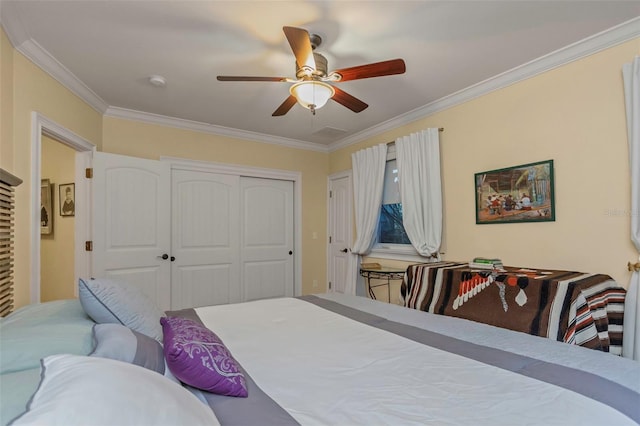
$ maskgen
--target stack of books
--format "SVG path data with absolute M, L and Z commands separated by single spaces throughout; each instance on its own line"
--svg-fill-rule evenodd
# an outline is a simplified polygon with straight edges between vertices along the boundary
M 496 269 L 503 270 L 503 265 L 501 259 L 495 258 L 491 258 L 477 257 L 468 263 L 470 268 L 481 269 Z

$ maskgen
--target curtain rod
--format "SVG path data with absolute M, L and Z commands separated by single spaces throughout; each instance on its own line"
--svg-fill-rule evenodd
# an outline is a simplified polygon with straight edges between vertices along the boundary
M 444 132 L 445 129 L 443 127 L 439 127 L 441 128 L 438 128 L 439 133 L 440 132 Z M 392 142 L 388 142 L 387 145 L 395 145 L 395 141 L 390 141 Z

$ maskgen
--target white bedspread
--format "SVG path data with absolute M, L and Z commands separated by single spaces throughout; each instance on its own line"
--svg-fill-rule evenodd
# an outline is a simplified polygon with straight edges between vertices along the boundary
M 609 406 L 569 390 L 493 366 L 427 346 L 397 335 L 350 319 L 301 300 L 285 298 L 264 300 L 238 304 L 197 308 L 196 312 L 207 327 L 220 336 L 232 353 L 261 388 L 303 425 L 526 425 L 635 425 L 634 421 Z

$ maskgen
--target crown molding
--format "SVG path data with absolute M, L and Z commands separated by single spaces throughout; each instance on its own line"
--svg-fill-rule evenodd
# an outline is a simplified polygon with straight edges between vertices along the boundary
M 16 8 L 16 4 L 12 2 L 0 2 L 0 24 L 4 30 L 12 45 L 15 47 L 19 45 L 24 41 L 30 38 L 30 37 L 23 24 L 18 14 L 15 9 Z
M 0 22 L 14 48 L 100 113 L 112 117 L 161 125 L 211 134 L 319 152 L 332 152 L 418 120 L 537 75 L 564 65 L 640 36 L 640 16 L 626 22 L 572 44 L 425 105 L 327 145 L 220 126 L 110 106 L 41 46 L 30 38 L 9 2 L 1 6 Z
M 329 152 L 335 151 L 426 117 L 516 83 L 567 64 L 606 49 L 640 36 L 640 16 L 574 43 L 531 61 L 425 105 L 337 141 L 329 145 Z
M 193 131 L 209 134 L 259 142 L 299 149 L 328 153 L 328 149 L 327 145 L 280 137 L 221 126 L 200 122 L 154 114 L 117 107 L 108 107 L 104 115 L 110 117 L 135 121 Z
M 98 112 L 102 114 L 107 110 L 108 104 L 47 51 L 32 39 L 28 39 L 14 48 L 52 77 Z
M 16 5 L 10 2 L 2 4 L 0 11 L 0 16 L 1 24 L 5 31 L 9 40 L 14 48 L 32 62 L 97 111 L 103 115 L 109 105 L 101 98 L 32 38 L 24 26 L 16 9 Z

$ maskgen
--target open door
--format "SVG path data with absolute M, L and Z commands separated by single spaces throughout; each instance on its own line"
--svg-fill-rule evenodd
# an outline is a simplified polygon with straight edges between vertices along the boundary
M 92 269 L 94 277 L 108 277 L 121 280 L 142 290 L 163 311 L 171 308 L 170 282 L 171 278 L 170 227 L 171 208 L 170 201 L 170 167 L 168 163 L 119 155 L 96 152 L 93 159 L 93 246 Z

